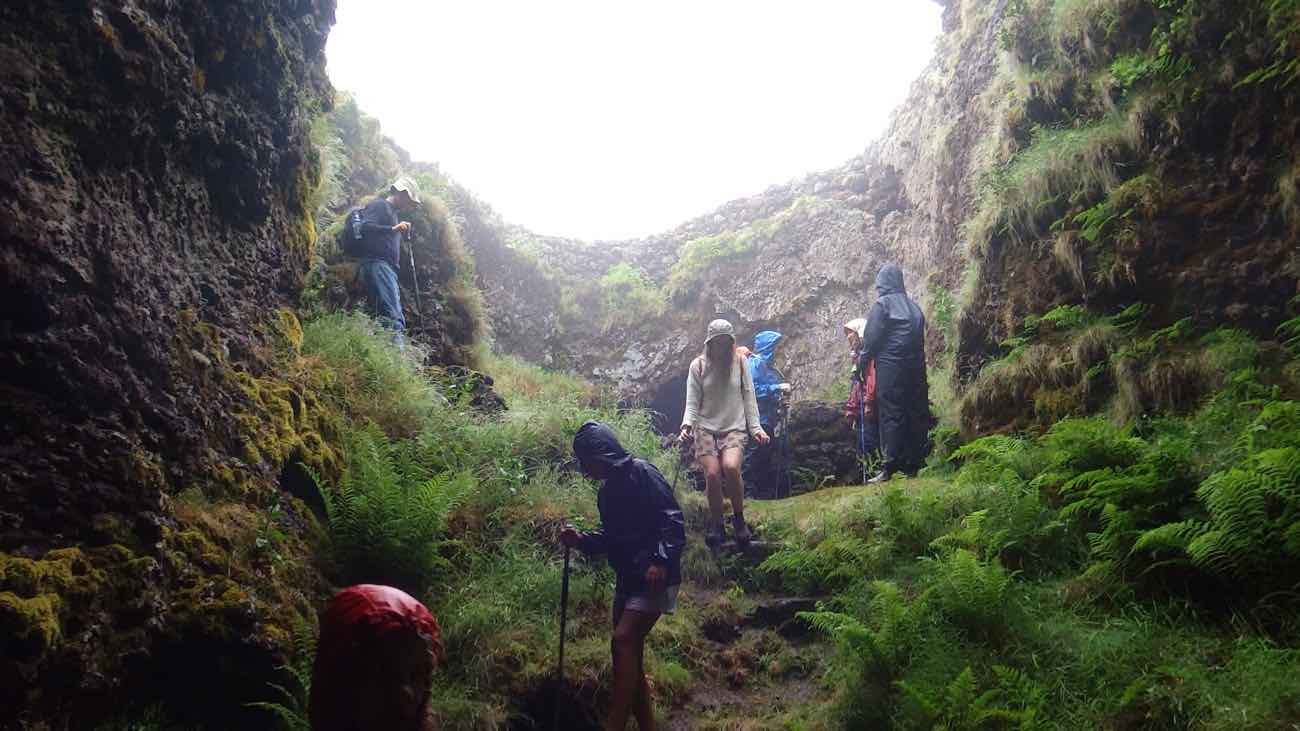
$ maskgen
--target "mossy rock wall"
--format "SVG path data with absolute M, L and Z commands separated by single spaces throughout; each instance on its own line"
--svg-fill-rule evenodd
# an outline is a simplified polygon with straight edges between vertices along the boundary
M 956 376 L 967 391 L 961 424 L 968 434 L 1046 427 L 1063 416 L 1093 413 L 1105 406 L 1125 418 L 1189 407 L 1208 390 L 1197 352 L 1187 353 L 1186 335 L 1161 345 L 1162 358 L 1124 356 L 1126 347 L 1176 323 L 1197 334 L 1227 325 L 1268 340 L 1283 320 L 1300 281 L 1295 205 L 1300 98 L 1289 71 L 1281 77 L 1252 80 L 1252 71 L 1295 59 L 1293 8 L 1269 2 L 1105 2 L 1064 4 L 1038 0 L 1010 8 L 997 28 L 1005 50 L 989 88 L 998 115 L 975 214 L 967 222 L 967 243 L 973 265 L 959 326 Z M 1093 328 L 1042 339 L 1017 365 L 980 376 L 985 366 L 1006 356 L 1034 318 L 1062 306 L 1081 307 L 1096 318 L 1110 317 L 1135 304 L 1144 312 L 1123 334 Z
M 216 701 L 227 680 L 252 694 L 278 661 L 294 624 L 312 618 L 312 601 L 324 590 L 305 550 L 310 521 L 292 497 L 279 498 L 278 481 L 286 462 L 297 459 L 328 472 L 339 460 L 329 446 L 332 420 L 301 386 L 276 373 L 272 353 L 290 350 L 302 335 L 290 305 L 296 302 L 316 239 L 310 208 L 320 169 L 308 136 L 310 114 L 331 102 L 322 49 L 333 18 L 333 0 L 288 3 L 239 0 L 221 3 L 5 3 L 0 11 L 0 268 L 0 632 L 0 707 L 5 717 L 51 728 L 90 728 L 106 714 L 184 688 L 190 713 L 231 720 L 230 697 Z M 301 567 L 250 553 L 260 529 Z M 209 518 L 243 510 L 237 527 Z

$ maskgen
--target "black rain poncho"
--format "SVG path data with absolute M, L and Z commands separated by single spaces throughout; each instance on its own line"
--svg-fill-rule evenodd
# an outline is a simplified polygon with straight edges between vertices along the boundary
M 895 264 L 886 264 L 878 273 L 875 284 L 878 296 L 868 315 L 857 370 L 860 376 L 872 359 L 876 361 L 876 393 L 881 445 L 885 460 L 884 468 L 887 472 L 916 470 L 922 466 L 929 451 L 928 432 L 932 423 L 929 405 L 924 353 L 925 319 L 921 310 L 907 295 L 901 270 Z
M 600 463 L 609 468 L 609 476 L 604 480 L 597 497 L 602 526 L 600 530 L 585 533 L 579 546 L 586 553 L 604 552 L 616 574 L 618 593 L 635 594 L 645 591 L 645 573 L 653 561 L 666 567 L 668 574 L 665 586 L 679 585 L 681 581 L 680 559 L 685 543 L 684 517 L 667 481 L 654 465 L 628 455 L 608 425 L 590 420 L 580 428 L 573 441 L 574 454 L 585 463 Z

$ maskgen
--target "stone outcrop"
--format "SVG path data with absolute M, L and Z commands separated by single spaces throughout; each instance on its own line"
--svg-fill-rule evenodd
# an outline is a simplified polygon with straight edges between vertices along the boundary
M 843 417 L 843 404 L 816 400 L 797 402 L 791 406 L 789 417 L 790 446 L 793 492 L 803 492 L 828 485 L 856 484 L 862 482 L 862 465 L 857 444 L 857 435 L 851 423 Z

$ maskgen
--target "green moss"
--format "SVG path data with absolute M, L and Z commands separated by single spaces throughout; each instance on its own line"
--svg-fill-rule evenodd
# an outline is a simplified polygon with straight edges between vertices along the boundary
M 224 570 L 229 564 L 229 555 L 210 540 L 205 534 L 198 530 L 190 529 L 174 534 L 172 540 L 177 548 L 185 554 L 195 563 L 211 571 Z
M 96 569 L 84 552 L 78 548 L 64 548 L 50 551 L 44 558 L 37 560 L 0 554 L 0 589 L 13 592 L 20 596 L 31 598 L 43 593 L 52 592 L 58 594 L 76 593 L 81 594 L 91 593 L 103 580 L 103 573 Z
M 313 371 L 305 370 L 298 373 L 303 383 L 289 383 L 281 374 L 259 378 L 246 373 L 235 374 L 236 382 L 247 398 L 247 409 L 235 416 L 243 434 L 244 457 L 251 463 L 267 463 L 278 468 L 291 459 L 300 460 L 319 474 L 338 474 L 342 464 L 337 448 L 329 445 L 337 443 L 341 416 L 317 397 L 322 385 Z M 222 475 L 230 479 L 234 475 Z
M 61 628 L 58 617 L 60 601 L 57 595 L 45 594 L 30 598 L 23 598 L 11 592 L 0 592 L 0 646 L 6 655 L 12 653 L 18 657 L 42 654 L 54 646 L 61 636 Z
M 303 335 L 302 326 L 296 314 L 288 308 L 279 308 L 278 313 L 278 318 L 274 323 L 275 330 L 282 338 L 284 343 L 288 345 L 291 351 L 295 353 L 301 350 Z
M 1066 417 L 1084 413 L 1086 409 L 1086 403 L 1078 387 L 1066 389 L 1043 388 L 1037 391 L 1034 396 L 1034 412 L 1040 422 L 1045 424 L 1053 422 Z

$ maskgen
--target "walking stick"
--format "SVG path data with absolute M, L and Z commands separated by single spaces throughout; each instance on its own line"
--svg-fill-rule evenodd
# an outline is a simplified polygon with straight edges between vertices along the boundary
M 674 445 L 675 463 L 675 467 L 673 475 L 672 488 L 672 492 L 675 498 L 679 474 L 680 473 L 683 460 L 683 455 L 682 444 L 679 440 L 675 440 Z
M 566 545 L 564 555 L 564 564 L 562 578 L 560 618 L 559 654 L 556 673 L 556 686 L 554 702 L 552 730 L 558 731 L 563 683 L 563 673 L 565 642 L 567 619 L 567 605 L 569 590 L 570 562 L 571 548 Z
M 858 422 L 859 438 L 860 463 L 862 474 L 862 482 L 866 485 L 867 477 L 867 461 L 865 437 L 865 393 L 860 395 L 859 404 L 859 418 Z
M 782 443 L 780 455 L 782 462 L 782 471 L 784 475 L 785 497 L 790 497 L 792 486 L 791 466 L 792 460 L 792 456 L 789 445 L 789 419 L 790 407 L 788 403 L 784 403 L 782 407 L 782 435 L 781 439 Z
M 425 327 L 420 301 L 420 297 L 418 275 L 415 264 L 413 240 L 408 237 L 408 253 L 409 253 L 414 289 L 415 302 L 417 315 L 419 316 L 420 327 L 423 332 Z

